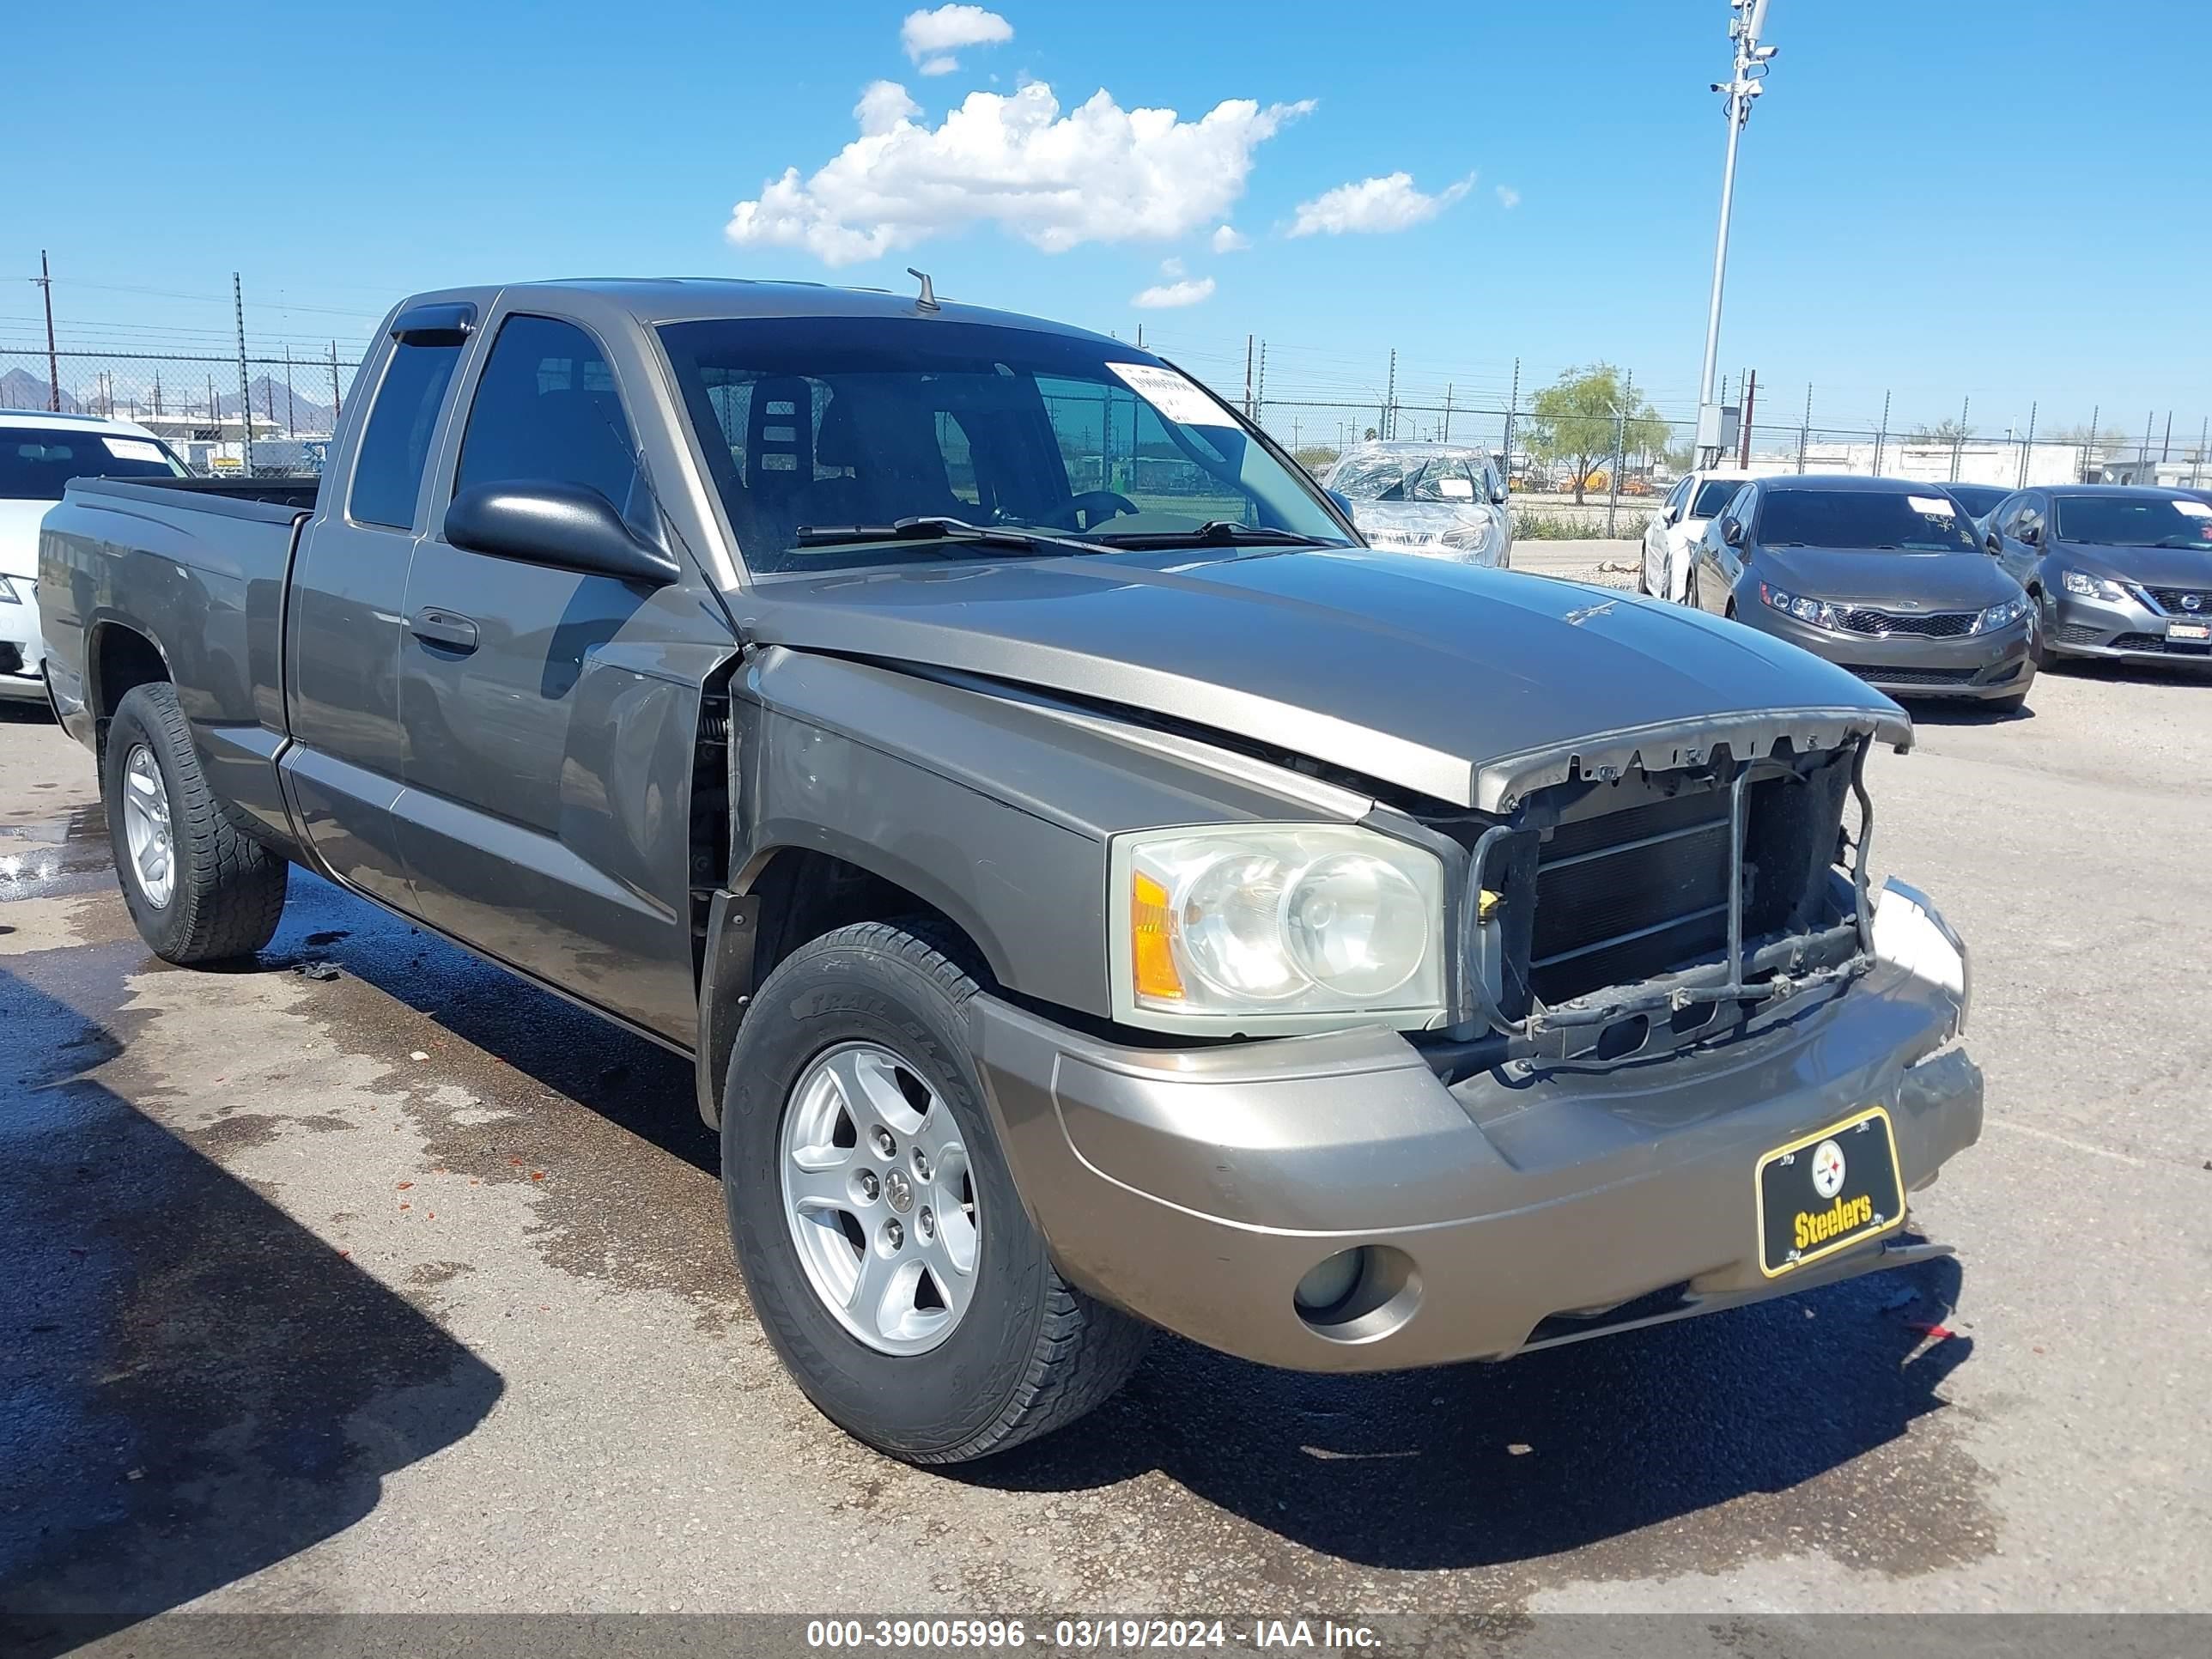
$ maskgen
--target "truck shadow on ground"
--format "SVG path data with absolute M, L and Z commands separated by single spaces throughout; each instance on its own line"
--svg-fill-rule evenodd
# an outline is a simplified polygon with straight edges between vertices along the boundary
M 124 1051 L 106 1009 L 82 1010 L 0 969 L 0 1015 L 9 1034 L 0 1063 L 0 1650 L 32 1656 L 52 1655 L 245 1577 L 343 1530 L 376 1507 L 385 1476 L 463 1438 L 483 1419 L 503 1389 L 500 1377 L 416 1309 L 89 1073 Z
M 1848 1560 L 1898 1542 L 1896 1526 L 1923 1528 L 1893 1570 L 1919 1571 L 1942 1559 L 1978 1556 L 1978 1468 L 1960 1450 L 1905 1452 L 1907 1425 L 1944 1406 L 1936 1389 L 1972 1353 L 1969 1338 L 1929 1339 L 1906 1322 L 1936 1323 L 1954 1304 L 1960 1280 L 1956 1261 L 1946 1259 L 1783 1301 L 1487 1364 L 1371 1376 L 1309 1376 L 1246 1364 L 1166 1339 L 1126 1394 L 1081 1428 L 955 1474 L 985 1486 L 1035 1492 L 1094 1489 L 1157 1469 L 1210 1502 L 1297 1545 L 1378 1569 L 1431 1570 L 1510 1565 L 1578 1551 L 1696 1515 L 1674 1549 L 1674 1570 L 1711 1570 L 1768 1549 L 1820 1547 Z

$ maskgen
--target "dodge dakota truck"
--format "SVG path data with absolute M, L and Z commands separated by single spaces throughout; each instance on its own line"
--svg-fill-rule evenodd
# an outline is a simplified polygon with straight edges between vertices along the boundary
M 1980 1133 L 1982 1079 L 1957 1042 L 1970 1000 L 1965 948 L 1924 896 L 1870 876 L 1869 750 L 1911 744 L 1902 711 L 1839 667 L 1718 618 L 1576 584 L 1377 550 L 1261 429 L 1163 359 L 1103 336 L 939 300 L 765 282 L 547 283 L 432 293 L 402 304 L 377 338 L 319 480 L 77 479 L 43 522 L 39 583 L 56 714 L 97 757 L 122 892 L 151 950 L 184 965 L 249 956 L 271 939 L 295 863 L 691 1060 L 698 1111 L 720 1131 L 731 1240 L 763 1332 L 811 1399 L 852 1435 L 916 1463 L 970 1460 L 1075 1419 L 1125 1380 L 1156 1326 L 1257 1363 L 1351 1372 L 1492 1358 L 1722 1309 L 1947 1253 L 1909 1223 L 1908 1198 Z

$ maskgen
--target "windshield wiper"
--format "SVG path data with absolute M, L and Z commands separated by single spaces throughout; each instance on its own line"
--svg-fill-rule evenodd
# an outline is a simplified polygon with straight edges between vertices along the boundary
M 1327 547 L 1346 547 L 1349 544 L 1292 532 L 1249 526 L 1235 520 L 1210 520 L 1190 530 L 1113 533 L 1100 533 L 1096 539 L 1124 549 L 1170 549 L 1182 546 L 1256 544 Z
M 884 542 L 987 546 L 1030 551 L 1052 549 L 1092 556 L 1115 550 L 1100 544 L 1009 526 L 978 526 L 949 515 L 906 517 L 886 524 L 799 526 L 794 533 L 795 546 L 808 547 L 844 544 Z

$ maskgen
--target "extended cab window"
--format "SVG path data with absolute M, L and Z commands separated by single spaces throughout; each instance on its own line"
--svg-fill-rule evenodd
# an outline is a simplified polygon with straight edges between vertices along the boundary
M 356 459 L 348 512 L 356 522 L 405 529 L 412 528 L 420 489 L 439 415 L 460 354 L 460 345 L 400 343 L 395 349 L 379 389 Z
M 611 368 L 592 337 L 573 324 L 538 316 L 515 315 L 501 326 L 471 405 L 454 485 L 455 492 L 489 483 L 548 483 L 597 489 L 619 511 L 628 513 L 638 479 L 635 446 Z

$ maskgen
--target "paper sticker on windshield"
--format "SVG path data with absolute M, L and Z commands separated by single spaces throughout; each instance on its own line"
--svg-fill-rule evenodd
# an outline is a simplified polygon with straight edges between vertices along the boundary
M 122 438 L 107 437 L 101 441 L 112 456 L 116 459 L 137 461 L 159 463 L 165 458 L 157 445 L 149 441 Z
M 1170 369 L 1151 365 L 1109 362 L 1104 366 L 1169 420 L 1185 425 L 1229 426 L 1235 424 L 1230 413 L 1187 378 Z
M 2212 519 L 2212 505 L 2199 501 L 2177 499 L 2172 501 L 2173 508 L 2187 516 L 2202 519 Z
M 1439 495 L 1445 500 L 1472 500 L 1475 495 L 1472 481 L 1462 478 L 1444 478 L 1437 481 L 1437 487 Z
M 1947 518 L 1955 516 L 1955 510 L 1953 503 L 1946 498 L 1912 495 L 1908 497 L 1909 503 L 1914 510 L 1929 516 Z

